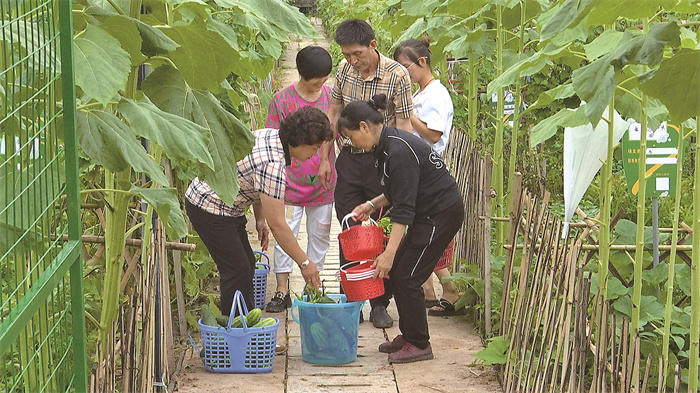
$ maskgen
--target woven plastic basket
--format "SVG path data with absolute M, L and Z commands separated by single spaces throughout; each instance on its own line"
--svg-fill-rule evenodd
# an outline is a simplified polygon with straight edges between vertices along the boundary
M 434 271 L 449 267 L 451 265 L 453 253 L 454 243 L 454 238 L 446 248 L 435 266 Z
M 201 337 L 204 352 L 202 358 L 205 368 L 210 371 L 218 373 L 262 373 L 271 371 L 274 363 L 277 333 L 279 326 L 279 319 L 275 318 L 276 324 L 263 327 L 247 327 L 243 318 L 243 328 L 230 328 L 233 319 L 236 314 L 246 315 L 248 311 L 240 291 L 236 291 L 227 328 L 204 325 L 200 318 L 198 325 L 201 331 Z
M 265 304 L 267 284 L 267 277 L 270 271 L 269 257 L 265 253 L 258 251 L 254 251 L 254 253 L 260 255 L 260 262 L 256 262 L 256 267 L 253 278 L 254 300 L 254 308 L 263 308 Z M 266 262 L 262 262 L 263 256 L 266 260 Z
M 351 213 L 344 217 L 341 223 L 342 231 L 338 236 L 341 248 L 346 259 L 352 261 L 361 261 L 374 258 L 382 252 L 383 248 L 382 233 L 382 228 L 377 225 L 375 221 L 370 218 L 371 225 L 357 225 L 350 227 L 347 221 L 354 215 Z
M 367 300 L 383 295 L 385 291 L 384 284 L 384 280 L 380 278 L 373 279 L 374 270 L 371 266 L 373 262 L 371 259 L 367 261 L 349 263 L 339 269 L 340 282 L 348 301 L 351 302 Z

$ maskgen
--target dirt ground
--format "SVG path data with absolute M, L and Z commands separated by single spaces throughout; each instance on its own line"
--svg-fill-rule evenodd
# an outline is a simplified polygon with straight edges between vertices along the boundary
M 276 355 L 272 372 L 260 374 L 219 374 L 207 372 L 197 354 L 189 352 L 181 372 L 176 377 L 175 391 L 184 393 L 227 392 L 244 391 L 274 393 L 318 392 L 366 392 L 387 393 L 440 392 L 444 393 L 473 392 L 495 393 L 502 391 L 492 368 L 475 365 L 473 354 L 484 348 L 478 336 L 473 333 L 474 327 L 468 317 L 429 317 L 429 323 L 434 359 L 410 364 L 389 364 L 385 355 L 377 351 L 378 345 L 398 334 L 398 320 L 390 329 L 375 329 L 370 322 L 360 323 L 357 358 L 353 363 L 337 366 L 324 366 L 309 364 L 302 359 L 299 325 L 292 320 L 288 312 L 263 315 L 281 319 L 276 342 L 288 349 L 284 353 Z M 310 44 L 328 47 L 328 40 L 310 40 L 298 38 L 291 41 L 282 63 L 285 73 L 285 80 L 282 86 L 286 86 L 298 80 L 294 60 L 297 51 Z M 331 234 L 331 248 L 325 262 L 326 270 L 321 274 L 331 293 L 338 293 L 338 284 L 335 280 L 335 273 L 338 268 L 338 242 L 334 240 L 341 229 L 334 216 Z M 303 289 L 303 280 L 296 270 L 291 277 L 291 290 L 299 293 Z M 267 279 L 267 300 L 271 298 L 277 285 L 272 272 Z M 249 225 L 250 239 L 254 249 L 259 249 L 252 221 Z M 393 301 L 388 313 L 397 321 L 398 317 Z M 303 220 L 299 240 L 305 245 L 305 231 Z M 363 311 L 367 320 L 369 315 L 369 305 L 365 304 Z M 315 20 L 316 28 L 322 33 L 320 22 Z M 272 247 L 267 253 L 272 258 L 274 253 Z M 199 344 L 199 332 L 193 336 Z M 440 285 L 435 280 L 435 288 L 439 291 Z M 332 86 L 333 79 L 326 82 Z

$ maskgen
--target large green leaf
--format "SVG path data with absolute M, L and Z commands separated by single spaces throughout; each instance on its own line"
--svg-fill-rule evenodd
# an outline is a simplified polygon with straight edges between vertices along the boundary
M 229 44 L 233 49 L 237 51 L 241 49 L 241 46 L 239 42 L 241 38 L 240 33 L 232 26 L 217 20 L 209 18 L 205 22 L 208 30 L 214 31 L 220 34 Z M 247 37 L 243 37 L 244 39 Z
M 81 148 L 95 163 L 115 172 L 126 170 L 132 168 L 138 172 L 147 173 L 153 180 L 162 185 L 168 185 L 169 183 L 160 166 L 151 158 L 137 139 L 131 129 L 113 114 L 105 111 L 93 110 L 81 110 L 76 112 L 78 144 Z
M 266 39 L 262 37 L 258 37 L 257 41 L 263 49 L 265 54 L 273 58 L 279 58 L 282 56 L 283 50 L 281 43 L 277 40 L 273 39 Z
M 214 0 L 219 6 L 230 8 L 237 7 L 247 12 L 267 20 L 272 24 L 291 34 L 320 39 L 323 38 L 310 23 L 308 19 L 300 12 L 298 8 L 292 6 L 286 2 L 281 0 Z
M 625 32 L 617 47 L 608 54 L 582 68 L 575 70 L 572 75 L 574 88 L 578 96 L 587 103 L 586 108 L 586 115 L 592 124 L 597 124 L 614 93 L 616 84 L 615 69 L 619 70 L 628 65 L 641 64 L 651 66 L 658 64 L 663 59 L 663 52 L 666 44 L 677 44 L 679 40 L 679 27 L 674 23 L 662 23 L 652 26 L 647 34 L 640 34 L 629 30 Z
M 700 106 L 700 55 L 700 51 L 683 48 L 671 58 L 662 61 L 659 67 L 652 76 L 643 82 L 640 87 L 648 95 L 657 98 L 668 108 L 671 120 L 677 125 L 692 117 L 697 116 Z
M 74 58 L 75 68 L 75 83 L 87 94 L 105 105 L 124 87 L 131 69 L 131 61 L 128 53 L 122 49 L 118 40 L 100 28 L 88 25 L 85 31 L 74 38 L 75 54 Z
M 450 53 L 456 58 L 466 58 L 473 55 L 478 58 L 484 56 L 488 56 L 494 53 L 495 49 L 495 42 L 486 32 L 486 25 L 481 25 L 475 30 L 462 35 L 445 46 L 445 52 Z
M 572 110 L 565 108 L 555 114 L 537 124 L 532 130 L 530 143 L 533 147 L 540 143 L 545 141 L 555 134 L 560 127 L 576 127 L 588 123 L 588 121 L 583 114 L 583 108 L 579 108 L 578 110 Z
M 648 270 L 642 271 L 643 280 L 647 283 L 655 286 L 665 281 L 668 277 L 668 265 L 664 263 L 660 263 L 660 264 Z
M 635 37 L 630 30 L 626 31 L 618 47 L 610 54 L 611 58 L 611 63 L 619 69 L 628 64 L 639 64 L 651 66 L 659 64 L 663 58 L 664 49 L 667 44 L 674 46 L 680 45 L 680 31 L 678 25 L 674 23 L 660 23 L 652 26 L 647 34 L 643 34 Z
M 651 17 L 661 8 L 667 8 L 675 4 L 678 0 L 659 0 L 651 1 L 629 0 L 617 0 L 613 1 L 593 1 L 592 6 L 588 12 L 587 25 L 609 25 L 615 22 L 619 18 L 624 18 L 633 20 Z
M 401 7 L 407 15 L 419 16 L 428 15 L 444 1 L 440 0 L 406 0 L 401 3 Z
M 254 35 L 261 34 L 267 37 L 277 39 L 282 42 L 286 42 L 289 41 L 289 35 L 283 30 L 275 26 L 270 24 L 263 18 L 261 18 L 253 14 L 245 13 L 240 12 L 233 15 L 227 22 L 231 23 L 237 31 L 237 32 L 242 33 L 248 30 L 254 30 L 256 31 L 249 34 Z M 252 41 L 254 37 L 244 37 L 241 39 L 245 40 Z
M 484 362 L 484 365 L 505 364 L 508 360 L 507 353 L 510 343 L 510 339 L 503 336 L 499 336 L 491 339 L 490 341 L 484 349 L 474 354 L 474 357 L 480 359 Z
M 642 327 L 651 321 L 655 321 L 663 319 L 665 309 L 663 305 L 657 300 L 655 296 L 641 296 L 640 313 L 640 318 L 639 322 Z M 633 307 L 631 299 L 627 296 L 622 296 L 613 303 L 613 308 L 624 315 L 631 316 L 632 307 Z
M 575 94 L 571 83 L 564 85 L 560 85 L 554 88 L 544 92 L 539 95 L 537 101 L 531 105 L 524 111 L 522 113 L 523 116 L 534 110 L 550 104 L 556 100 L 572 97 Z
M 234 70 L 234 65 L 238 58 L 238 52 L 217 32 L 209 30 L 203 21 L 196 21 L 184 26 L 173 26 L 164 32 L 181 46 L 168 55 L 179 69 L 190 87 L 196 89 L 205 89 L 218 93 L 222 81 Z
M 426 31 L 427 25 L 426 18 L 421 17 L 416 19 L 412 25 L 402 33 L 400 37 L 396 40 L 392 46 L 392 49 L 396 48 L 399 45 L 407 40 L 412 38 L 419 37 Z
M 584 45 L 586 56 L 591 61 L 612 51 L 618 44 L 623 37 L 624 33 L 614 30 L 606 30 L 594 40 L 588 44 Z
M 8 20 L 3 18 L 3 22 L 0 28 L 0 54 L 7 54 L 4 56 L 0 57 L 0 68 L 4 70 L 10 69 L 19 58 L 22 58 L 23 65 L 29 65 L 33 68 L 44 72 L 40 69 L 49 65 L 60 68 L 60 59 L 57 53 L 54 49 L 55 45 L 50 44 L 47 40 L 53 38 L 45 36 L 47 30 L 43 24 L 38 24 L 27 20 L 20 23 L 9 23 Z M 16 46 L 26 49 L 24 53 L 20 53 Z M 33 55 L 40 52 L 41 56 Z M 13 49 L 15 52 L 12 56 Z
M 130 13 L 130 0 L 114 0 L 110 1 L 106 0 L 87 0 L 87 3 L 91 6 L 95 6 L 99 7 L 103 10 L 110 13 L 118 12 L 122 12 L 127 15 Z M 115 9 L 113 5 L 116 5 L 120 9 Z
M 588 104 L 585 107 L 585 113 L 591 124 L 598 124 L 604 110 L 608 105 L 615 90 L 616 82 L 614 67 L 610 63 L 609 59 L 607 56 L 590 64 L 574 71 L 572 75 L 573 87 L 578 96 Z
M 176 240 L 185 237 L 188 232 L 187 224 L 181 209 L 178 198 L 176 188 L 149 188 L 131 187 L 130 192 L 140 196 L 153 206 L 159 217 L 164 223 L 169 239 Z
M 132 66 L 136 66 L 142 63 L 147 58 L 141 53 L 142 39 L 139 32 L 134 23 L 127 18 L 122 16 L 110 16 L 98 27 L 106 31 L 120 42 L 121 46 L 130 56 Z
M 214 171 L 202 165 L 198 168 L 200 178 L 208 183 L 222 199 L 225 203 L 232 204 L 235 200 L 238 191 L 237 172 L 237 162 L 250 152 L 254 143 L 254 137 L 248 129 L 230 113 L 223 109 L 217 99 L 209 93 L 203 93 L 191 89 L 177 70 L 168 66 L 164 66 L 155 70 L 142 84 L 142 88 L 154 104 L 163 110 L 192 121 L 210 130 L 212 135 L 209 147 L 214 163 Z
M 179 44 L 171 39 L 160 30 L 136 19 L 128 18 L 134 22 L 140 33 L 143 42 L 141 50 L 145 55 L 149 56 L 164 55 L 178 48 Z
M 123 98 L 117 109 L 125 118 L 137 134 L 155 142 L 162 146 L 166 155 L 176 167 L 186 173 L 196 165 L 203 164 L 214 170 L 214 162 L 209 152 L 210 132 L 205 128 L 183 117 L 166 112 L 153 105 L 146 97 L 141 94 L 138 102 Z
M 520 77 L 531 75 L 538 72 L 553 60 L 561 56 L 567 47 L 558 47 L 552 44 L 548 44 L 543 50 L 538 52 L 531 56 L 519 61 L 510 67 L 502 74 L 492 81 L 488 86 L 487 91 L 487 95 L 491 96 L 498 88 L 506 87 L 517 82 Z
M 593 0 L 565 0 L 561 5 L 548 12 L 547 18 L 541 30 L 541 40 L 544 41 L 554 37 L 566 29 L 577 25 L 585 17 L 592 6 Z
M 448 0 L 446 6 L 446 10 L 448 14 L 457 17 L 462 17 L 462 18 L 470 16 L 476 13 L 480 13 L 484 10 L 491 7 L 486 0 L 472 0 L 468 1 L 460 0 Z
M 524 0 L 520 1 L 512 2 L 503 8 L 502 16 L 503 28 L 508 30 L 519 29 L 521 20 L 521 9 L 522 3 L 525 3 L 525 20 L 528 21 L 538 16 L 541 11 L 541 4 L 536 0 Z

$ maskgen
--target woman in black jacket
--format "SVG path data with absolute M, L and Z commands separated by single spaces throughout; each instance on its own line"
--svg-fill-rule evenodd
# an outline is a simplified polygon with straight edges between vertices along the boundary
M 378 111 L 386 108 L 387 100 L 385 94 L 378 94 L 368 101 L 355 101 L 345 107 L 338 121 L 337 129 L 350 139 L 355 147 L 367 150 L 374 150 L 375 166 L 378 171 L 383 193 L 353 209 L 356 220 L 366 220 L 372 212 L 382 206 L 392 205 L 392 230 L 387 247 L 374 261 L 375 278 L 390 275 L 390 289 L 395 299 L 399 315 L 399 328 L 402 333 L 392 340 L 379 345 L 379 352 L 389 353 L 388 360 L 392 363 L 404 363 L 432 359 L 433 355 L 430 343 L 423 293 L 421 286 L 431 274 L 439 258 L 464 221 L 464 207 L 458 187 L 439 154 L 435 153 L 424 141 L 408 132 L 383 125 L 383 115 Z

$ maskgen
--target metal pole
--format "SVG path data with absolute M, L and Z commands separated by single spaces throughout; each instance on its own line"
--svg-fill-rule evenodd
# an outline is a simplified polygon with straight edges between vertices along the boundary
M 653 267 L 659 266 L 659 227 L 658 220 L 659 216 L 658 207 L 658 197 L 652 197 L 652 226 L 653 248 Z M 658 284 L 656 290 L 656 296 L 659 300 L 660 294 Z
M 70 240 L 80 242 L 82 229 L 80 219 L 79 176 L 77 151 L 75 86 L 74 81 L 72 3 L 68 1 L 59 1 L 58 7 L 60 26 L 61 73 L 63 84 L 63 114 L 66 172 L 66 188 L 69 231 L 68 235 Z M 85 323 L 85 316 L 83 280 L 83 265 L 82 258 L 78 257 L 73 260 L 70 270 L 72 329 L 74 346 L 73 351 L 73 358 L 75 373 L 73 391 L 78 392 L 88 392 L 89 388 L 88 379 L 89 372 L 87 368 L 87 337 Z

